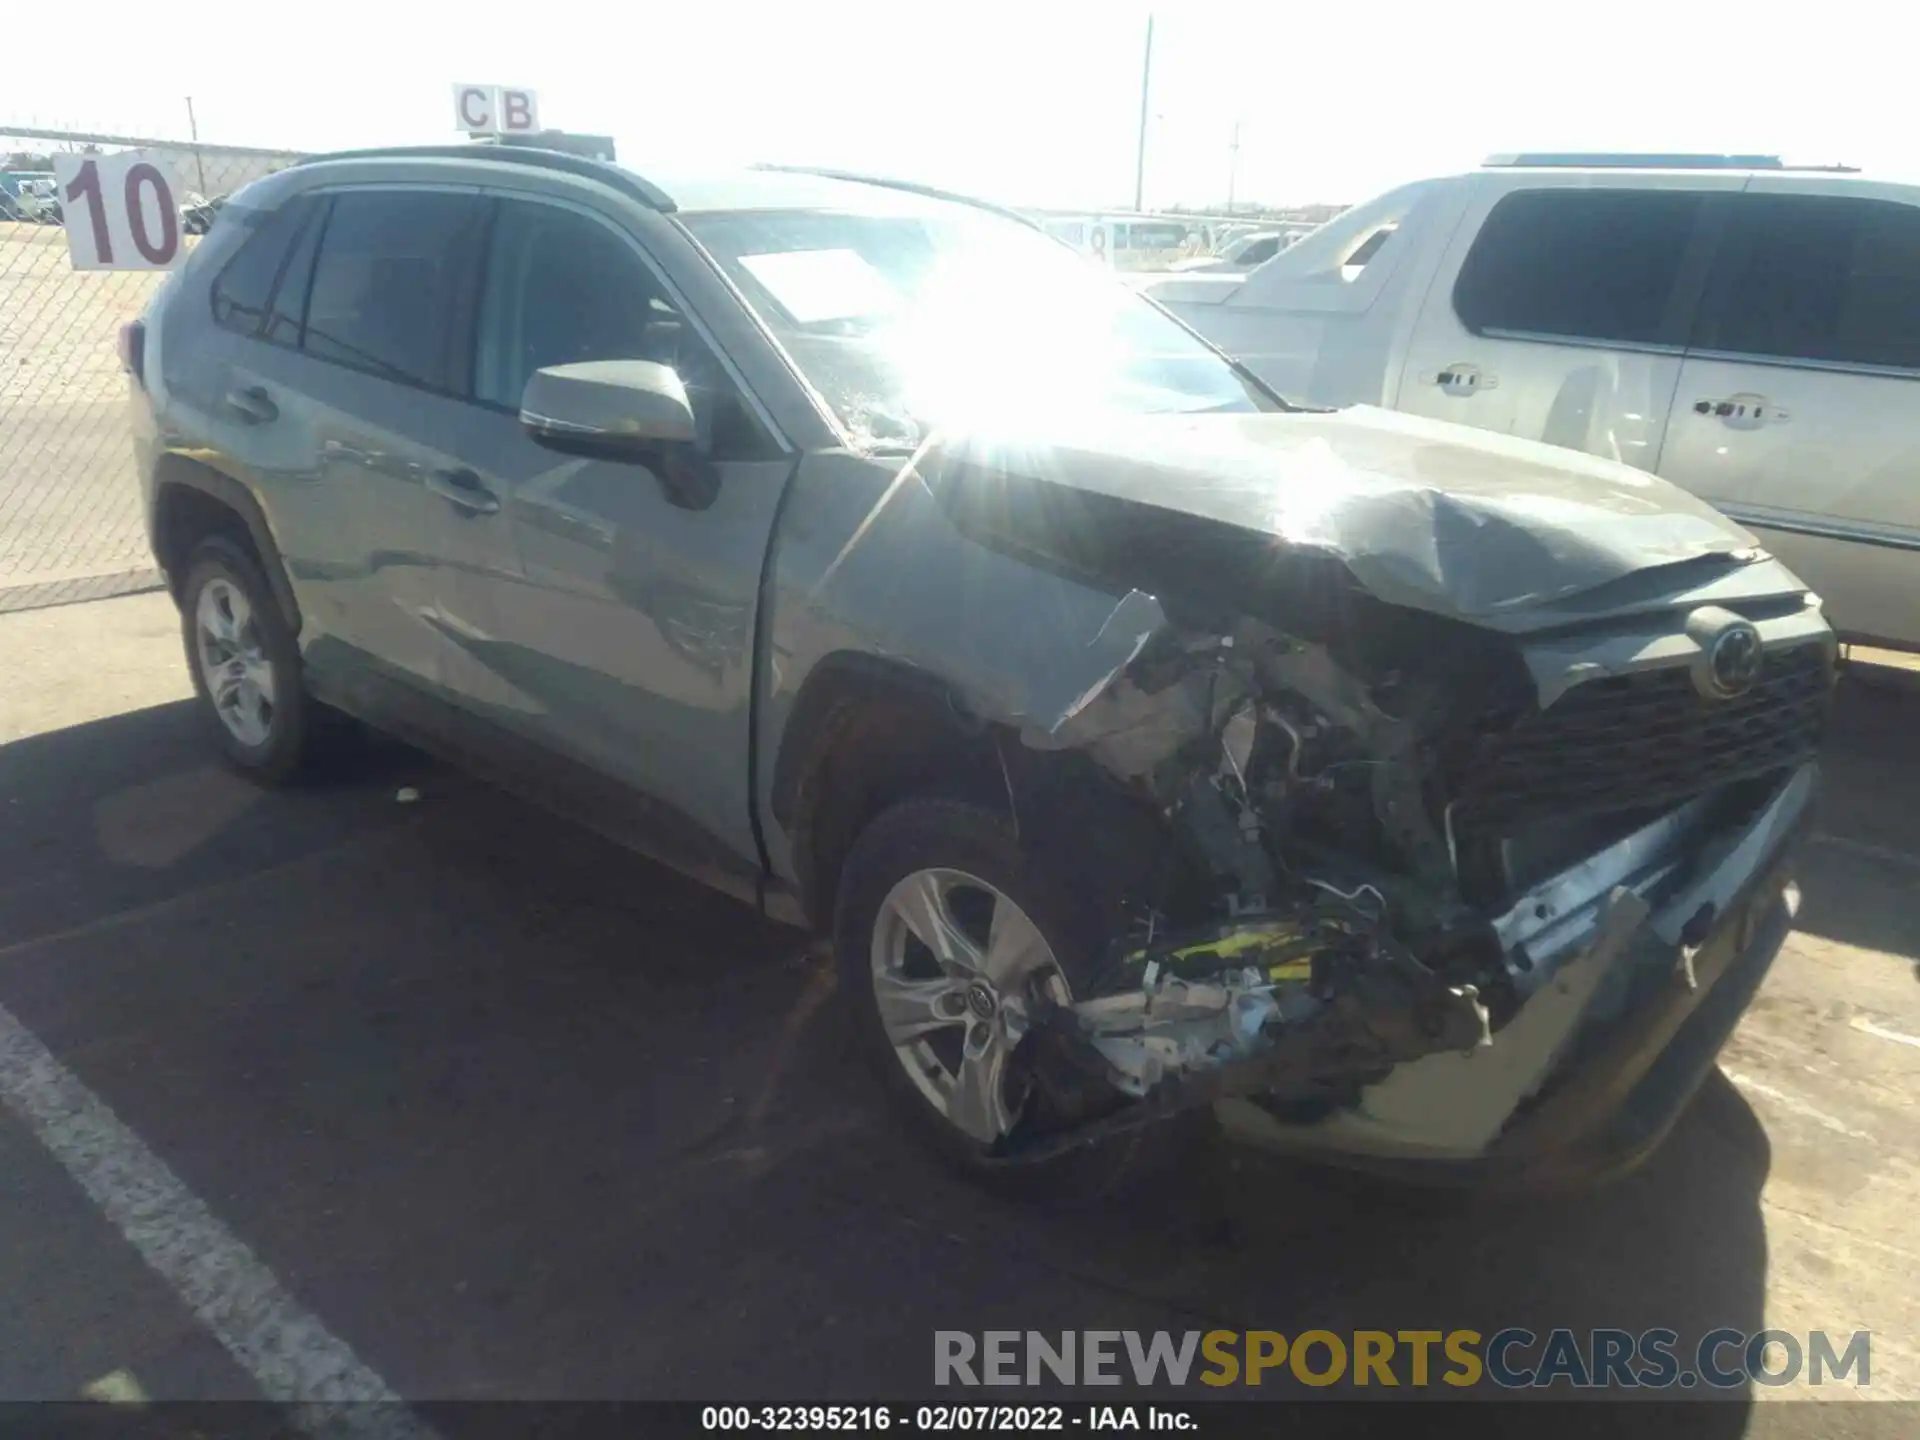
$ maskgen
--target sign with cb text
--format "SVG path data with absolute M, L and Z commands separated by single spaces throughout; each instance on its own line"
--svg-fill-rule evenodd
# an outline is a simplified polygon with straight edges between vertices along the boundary
M 453 87 L 457 129 L 470 135 L 491 134 L 533 134 L 539 131 L 537 96 L 532 89 L 501 86 L 456 83 Z

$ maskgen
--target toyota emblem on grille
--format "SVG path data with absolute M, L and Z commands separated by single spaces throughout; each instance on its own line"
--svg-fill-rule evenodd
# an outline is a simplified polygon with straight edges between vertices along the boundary
M 1725 627 L 1713 640 L 1707 654 L 1707 678 L 1714 694 L 1721 698 L 1734 698 L 1751 690 L 1760 673 L 1763 655 L 1762 641 L 1756 627 L 1742 621 Z

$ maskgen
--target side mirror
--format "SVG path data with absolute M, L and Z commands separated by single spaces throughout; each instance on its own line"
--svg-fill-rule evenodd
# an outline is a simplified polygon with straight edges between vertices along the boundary
M 525 431 L 538 443 L 563 452 L 613 459 L 639 459 L 666 446 L 692 444 L 698 434 L 684 386 L 673 369 L 653 362 L 634 360 L 604 360 L 549 366 L 532 374 L 523 393 L 520 421 Z
M 684 386 L 674 369 L 651 361 L 601 360 L 544 367 L 531 376 L 523 393 L 520 421 L 527 434 L 539 444 L 559 452 L 604 460 L 647 464 L 676 505 L 699 510 L 712 503 L 718 486 L 714 466 L 696 450 L 698 432 Z

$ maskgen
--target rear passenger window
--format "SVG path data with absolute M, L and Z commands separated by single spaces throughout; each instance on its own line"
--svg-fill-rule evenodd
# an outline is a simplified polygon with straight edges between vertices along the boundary
M 345 192 L 335 196 L 320 242 L 307 304 L 303 348 L 312 355 L 407 383 L 447 392 L 464 383 L 454 364 L 454 316 L 471 292 L 472 266 L 478 252 L 481 206 L 477 197 L 449 192 L 384 191 Z
M 322 198 L 313 204 L 314 213 L 304 226 L 284 262 L 260 337 L 290 347 L 299 345 L 316 251 L 326 224 L 326 202 Z
M 1454 305 L 1461 322 L 1473 332 L 1501 332 L 1629 344 L 1684 344 L 1685 317 L 1676 303 L 1682 266 L 1697 225 L 1703 196 L 1682 191 L 1581 190 L 1557 188 L 1516 192 L 1496 203 L 1466 258 L 1454 290 Z
M 213 315 L 219 326 L 250 336 L 260 333 L 293 244 L 305 238 L 315 206 L 308 197 L 297 197 L 277 209 L 251 219 L 251 232 L 216 278 L 211 288 Z
M 1734 196 L 1696 342 L 1698 348 L 1756 356 L 1920 370 L 1920 209 L 1895 202 L 1825 196 Z

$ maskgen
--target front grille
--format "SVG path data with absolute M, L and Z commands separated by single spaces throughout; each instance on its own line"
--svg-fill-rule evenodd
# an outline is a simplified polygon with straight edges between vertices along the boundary
M 1455 824 L 1483 835 L 1505 833 L 1539 821 L 1618 811 L 1664 808 L 1724 785 L 1794 765 L 1814 755 L 1822 732 L 1833 682 L 1826 647 L 1812 644 L 1768 655 L 1758 683 L 1746 694 L 1726 701 L 1703 698 L 1684 666 L 1608 677 L 1578 685 L 1545 710 L 1533 709 L 1472 742 L 1452 788 Z

